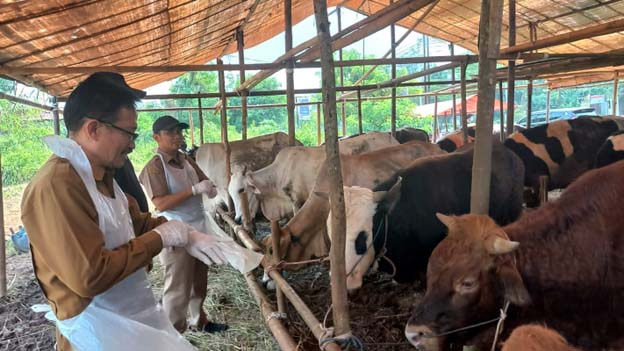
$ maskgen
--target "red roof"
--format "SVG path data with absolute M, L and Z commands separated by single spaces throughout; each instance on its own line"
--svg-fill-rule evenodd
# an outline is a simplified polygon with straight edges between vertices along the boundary
M 475 114 L 477 111 L 477 105 L 478 97 L 476 94 L 466 98 L 467 114 Z M 446 109 L 438 111 L 438 116 L 452 115 L 452 105 Z M 459 114 L 461 113 L 461 99 L 458 99 L 456 105 L 456 113 Z M 500 110 L 500 100 L 494 99 L 494 110 L 496 111 Z M 503 102 L 503 110 L 507 110 L 507 103 Z

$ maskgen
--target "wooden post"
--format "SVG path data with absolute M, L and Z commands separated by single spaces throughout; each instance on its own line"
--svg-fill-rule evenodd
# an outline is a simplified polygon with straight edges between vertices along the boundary
M 548 123 L 549 123 L 550 107 L 550 106 L 551 89 L 548 87 L 547 86 L 546 106 L 546 111 L 545 122 Z
M 241 122 L 242 140 L 246 140 L 247 138 L 247 90 L 243 89 L 241 92 Z M 239 64 L 245 64 L 244 53 L 244 33 L 241 27 L 239 27 L 236 32 L 237 48 L 238 52 Z M 245 81 L 245 69 L 241 67 L 239 71 L 239 85 L 242 85 Z
M 260 308 L 263 317 L 268 327 L 279 345 L 280 350 L 297 351 L 297 345 L 280 320 L 272 317 L 275 312 L 272 307 L 271 303 L 258 284 L 253 273 L 245 273 L 245 279 L 248 285 L 249 289 Z
M 295 146 L 295 108 L 294 85 L 294 74 L 293 69 L 294 59 L 290 58 L 288 61 L 288 67 L 286 71 L 287 108 L 288 116 L 288 124 L 289 146 Z M 291 51 L 293 42 L 292 31 L 292 0 L 284 0 L 285 35 L 285 52 Z
M 226 156 L 225 163 L 225 172 L 226 172 L 225 176 L 227 180 L 227 186 L 229 187 L 230 180 L 231 176 L 231 151 L 228 139 L 227 122 L 227 101 L 225 89 L 225 84 L 224 71 L 219 69 L 218 73 L 219 85 L 219 89 L 221 96 L 221 100 L 222 104 L 220 113 L 221 119 L 220 118 L 221 130 L 221 141 L 224 146 Z M 229 195 L 228 198 L 228 211 L 233 213 L 234 209 L 233 201 Z M 220 58 L 216 60 L 218 64 L 224 64 Z
M 331 283 L 333 314 L 336 336 L 350 332 L 346 284 L 345 251 L 345 245 L 346 225 L 343 186 L 337 136 L 336 103 L 335 78 L 326 2 L 325 0 L 314 0 L 315 17 L 321 52 L 322 82 L 325 128 L 325 139 L 326 161 L 328 165 L 328 177 L 330 185 L 330 191 L 332 242 L 330 251 L 331 263 Z
M 541 175 L 540 177 L 539 175 L 539 196 L 540 206 L 544 204 L 548 201 L 548 183 L 549 177 L 545 175 Z
M 6 252 L 5 231 L 3 199 L 2 167 L 1 154 L 0 155 L 0 298 L 7 296 L 6 266 Z
M 508 61 L 507 82 L 507 127 L 505 135 L 508 136 L 513 133 L 514 119 L 515 91 L 515 60 Z M 508 35 L 508 45 L 511 46 L 515 45 L 516 41 L 516 5 L 515 0 L 508 0 L 508 20 L 509 24 Z
M 499 131 L 500 141 L 503 142 L 505 138 L 504 127 L 504 115 L 503 88 L 503 82 L 499 80 L 499 108 L 500 120 Z
M 391 135 L 396 138 L 396 88 L 394 85 L 391 90 Z M 394 60 L 396 57 L 396 53 L 395 24 L 393 23 L 390 27 L 391 58 Z M 396 79 L 396 64 L 393 62 L 391 66 L 391 79 Z M 390 5 L 392 5 L 394 1 L 390 0 Z
M 346 126 L 346 99 L 342 99 L 341 110 L 342 133 L 343 137 L 347 135 Z M 337 6 L 336 12 L 337 18 L 338 32 L 342 31 L 341 14 L 341 6 Z M 342 66 L 339 68 L 340 72 L 340 86 L 343 87 L 344 85 L 344 70 Z M 339 60 L 343 62 L 343 51 L 341 47 L 339 50 Z
M 461 99 L 461 116 L 462 132 L 464 143 L 467 143 L 468 138 L 467 133 L 467 113 L 466 90 L 466 77 L 467 63 L 465 60 L 461 65 L 461 71 L 460 69 L 461 78 L 460 76 L 461 82 L 461 93 L 460 91 Z
M 241 205 L 242 220 L 243 228 L 251 232 L 252 232 L 252 219 L 250 215 L 249 204 L 247 193 L 248 192 L 242 191 L 244 192 L 238 193 Z
M 438 94 L 434 95 L 434 116 L 433 114 L 434 122 L 434 132 L 433 134 L 434 138 L 433 142 L 435 142 L 437 139 L 437 124 L 438 106 Z
M 613 91 L 612 111 L 612 115 L 618 115 L 618 91 L 619 77 L 619 73 L 615 72 L 614 76 Z
M 361 97 L 361 92 L 358 88 L 357 93 L 357 102 L 358 122 L 358 133 L 361 134 L 363 133 L 362 118 L 362 109 L 361 102 L 362 104 Z
M 204 127 L 203 114 L 202 109 L 201 98 L 198 97 L 198 110 L 200 130 L 200 145 L 203 144 L 204 144 Z
M 53 117 L 53 122 L 54 134 L 56 135 L 60 135 L 60 125 L 59 110 L 57 97 L 53 97 L 53 111 L 52 109 Z
M 527 128 L 531 128 L 531 120 L 532 102 L 533 84 L 533 80 L 529 78 L 527 89 Z
M 275 220 L 271 220 L 271 225 L 273 257 L 273 264 L 277 264 L 281 259 L 281 252 L 280 245 L 281 235 L 281 231 L 279 223 Z M 283 292 L 276 285 L 276 296 L 279 313 L 285 313 L 286 309 Z M 281 273 L 281 270 L 277 271 Z
M 317 145 L 321 145 L 321 107 L 320 103 L 318 103 L 316 104 L 317 112 Z
M 194 144 L 194 127 L 192 110 L 189 110 L 189 126 L 190 134 L 191 148 Z
M 346 100 L 342 100 L 341 109 L 341 114 L 342 116 L 341 120 L 342 128 L 342 136 L 346 136 L 347 135 L 346 128 L 346 110 L 345 112 L 346 106 Z
M 453 124 L 453 130 L 456 131 L 457 129 L 457 121 L 456 116 L 457 118 L 456 111 L 456 95 L 454 92 L 452 95 L 452 100 L 453 106 L 452 104 Z M 454 44 L 450 42 L 450 53 L 454 58 Z M 455 68 L 453 68 L 451 72 L 451 79 L 454 83 L 455 79 Z
M 482 214 L 489 214 L 489 208 L 491 169 L 493 116 L 496 81 L 496 61 L 500 47 L 500 37 L 502 22 L 503 0 L 482 0 L 479 33 L 479 72 L 477 112 L 476 131 L 472 172 L 471 197 L 471 213 Z

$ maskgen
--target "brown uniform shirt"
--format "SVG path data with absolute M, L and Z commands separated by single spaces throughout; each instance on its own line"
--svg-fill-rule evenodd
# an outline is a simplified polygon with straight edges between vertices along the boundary
M 31 246 L 34 271 L 43 292 L 57 317 L 62 320 L 75 316 L 84 310 L 94 296 L 104 292 L 118 282 L 137 270 L 147 266 L 162 249 L 162 241 L 159 234 L 150 230 L 167 220 L 162 217 L 152 218 L 149 213 L 141 213 L 135 199 L 128 195 L 129 210 L 136 237 L 127 243 L 112 250 L 106 250 L 103 232 L 99 230 L 97 210 L 83 182 L 68 160 L 53 155 L 37 173 L 24 192 L 21 206 L 22 220 L 28 234 Z M 107 174 L 100 180 L 95 179 L 98 190 L 106 196 L 113 196 L 113 174 Z
M 163 164 L 159 156 L 155 155 L 146 165 L 142 171 L 140 177 L 141 182 L 145 188 L 150 200 L 156 197 L 162 196 L 170 194 L 166 180 Z M 183 167 L 183 160 L 189 161 L 189 163 L 197 173 L 199 181 L 208 179 L 193 159 L 189 156 L 179 152 L 176 157 L 172 157 L 160 151 L 158 152 L 163 156 L 163 160 L 170 166 L 182 169 Z

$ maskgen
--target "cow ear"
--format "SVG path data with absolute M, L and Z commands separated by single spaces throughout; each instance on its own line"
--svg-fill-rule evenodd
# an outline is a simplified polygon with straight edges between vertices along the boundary
M 402 177 L 398 177 L 396 182 L 391 189 L 386 192 L 375 192 L 374 197 L 378 205 L 378 210 L 385 213 L 390 213 L 394 208 L 398 202 L 401 196 L 401 191 Z
M 318 191 L 314 191 L 314 193 L 315 195 L 320 197 L 326 200 L 329 200 L 329 194 L 326 192 Z
M 436 213 L 436 217 L 449 229 L 453 226 L 454 226 L 456 222 L 454 217 L 452 216 L 445 215 L 441 213 Z
M 522 278 L 517 270 L 509 264 L 505 264 L 498 269 L 497 275 L 503 287 L 505 299 L 511 303 L 518 306 L 528 306 L 531 302 L 531 298 L 523 282 Z

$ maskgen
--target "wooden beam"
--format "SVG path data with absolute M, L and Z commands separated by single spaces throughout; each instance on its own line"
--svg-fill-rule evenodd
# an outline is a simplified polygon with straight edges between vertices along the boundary
M 551 36 L 532 42 L 523 43 L 505 48 L 500 51 L 501 54 L 511 54 L 521 52 L 525 52 L 550 47 L 564 44 L 580 40 L 618 32 L 624 31 L 624 19 L 619 19 L 613 21 L 578 30 L 572 31 L 558 35 Z
M 286 88 L 287 92 L 286 96 L 287 100 L 288 130 L 289 142 L 289 146 L 295 146 L 296 141 L 295 136 L 295 108 L 294 83 L 293 58 L 287 60 L 289 66 L 286 71 Z M 285 53 L 291 50 L 293 45 L 292 22 L 292 0 L 284 0 L 285 36 Z
M 52 111 L 54 110 L 54 106 L 52 106 L 41 104 L 25 99 L 21 98 L 11 95 L 0 92 L 0 99 L 4 99 L 9 101 L 18 103 L 48 111 Z
M 503 83 L 504 82 L 500 81 L 498 82 L 499 88 L 499 131 L 500 141 L 503 142 L 505 138 L 504 127 L 504 115 L 503 88 Z
M 0 152 L 0 239 L 1 237 L 0 244 L 0 297 L 5 297 L 7 294 L 6 267 L 6 247 L 4 221 L 3 193 L 2 170 L 2 155 Z
M 468 129 L 467 120 L 467 103 L 466 98 L 467 100 L 466 93 L 466 77 L 467 63 L 463 63 L 460 67 L 461 91 L 460 90 L 461 102 L 461 117 L 462 131 L 463 139 L 464 143 L 467 143 L 467 127 Z
M 614 76 L 615 75 L 613 83 L 613 92 L 612 111 L 612 115 L 618 115 L 618 98 L 619 94 L 618 93 L 619 77 L 619 73 L 615 72 Z
M 316 104 L 317 114 L 317 145 L 321 145 L 321 104 L 319 103 Z
M 358 133 L 361 134 L 363 133 L 362 116 L 362 107 L 361 94 L 360 90 L 357 90 L 357 103 L 358 123 Z
M 479 71 L 477 113 L 476 130 L 472 172 L 471 193 L 471 201 L 470 212 L 478 214 L 489 214 L 489 207 L 491 172 L 493 115 L 496 83 L 496 61 L 500 47 L 500 38 L 502 22 L 503 0 L 482 0 L 479 33 Z
M 321 70 L 323 94 L 325 141 L 326 161 L 328 165 L 328 177 L 330 185 L 330 193 L 331 213 L 332 243 L 330 251 L 331 263 L 331 285 L 333 313 L 333 319 L 335 327 L 335 335 L 341 335 L 350 332 L 346 282 L 345 254 L 346 226 L 344 199 L 339 148 L 337 134 L 336 97 L 334 68 L 326 4 L 325 0 L 314 0 L 314 9 L 318 36 L 320 43 Z
M 392 99 L 391 100 L 391 135 L 396 138 L 396 87 L 392 87 L 391 92 Z M 394 59 L 396 58 L 396 48 L 395 41 L 396 43 L 395 32 L 395 26 L 394 21 L 390 27 L 390 32 L 391 54 L 391 58 Z M 396 64 L 392 64 L 391 69 L 391 79 L 394 80 L 396 79 Z M 390 0 L 390 4 L 393 4 L 393 0 Z
M 190 135 L 191 147 L 195 145 L 194 140 L 194 130 L 193 115 L 193 111 L 191 110 L 189 110 L 189 125 Z
M 271 220 L 272 245 L 273 253 L 272 257 L 274 261 L 273 264 L 277 265 L 281 259 L 281 250 L 280 246 L 281 238 L 281 230 L 279 224 L 277 220 Z M 275 291 L 278 309 L 279 313 L 286 313 L 286 306 L 284 296 L 280 288 L 277 286 Z M 277 271 L 281 274 L 281 270 Z
M 507 109 L 507 130 L 503 133 L 507 136 L 513 133 L 514 119 L 515 91 L 515 60 L 508 61 L 507 76 L 507 100 L 508 104 Z M 508 46 L 514 46 L 516 42 L 516 0 L 508 0 L 508 19 L 509 23 L 508 32 Z M 500 134 L 503 134 L 502 129 Z
M 241 94 L 241 112 L 242 140 L 247 140 L 247 117 L 248 113 L 247 108 L 247 92 L 248 91 L 244 90 L 240 92 Z M 244 33 L 241 27 L 239 27 L 236 32 L 237 48 L 238 53 L 239 63 L 240 64 L 244 65 L 245 61 L 244 54 Z M 246 78 L 245 75 L 245 71 L 244 66 L 239 70 L 239 84 L 243 84 Z M 259 1 L 257 0 L 253 6 L 255 7 Z
M 58 101 L 56 97 L 53 97 L 53 105 L 54 107 L 52 111 L 53 115 L 53 126 L 54 134 L 56 135 L 60 135 L 60 123 L 59 112 Z
M 453 123 L 453 129 L 457 131 L 457 127 L 456 100 L 456 94 L 452 94 L 452 99 L 453 103 L 452 107 Z M 454 53 L 454 44 L 450 42 L 450 52 L 451 56 L 455 56 Z M 451 80 L 455 81 L 455 68 L 453 68 L 451 72 Z

